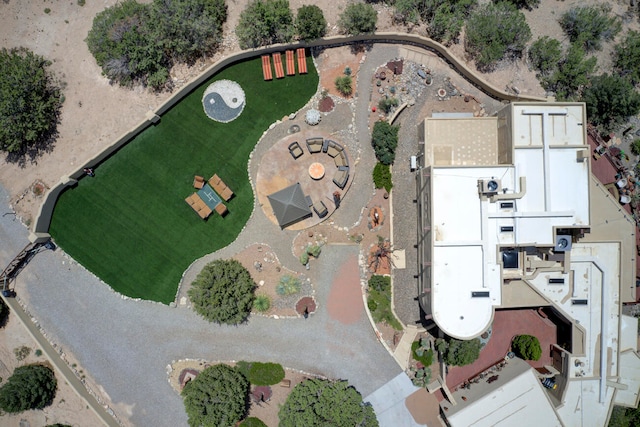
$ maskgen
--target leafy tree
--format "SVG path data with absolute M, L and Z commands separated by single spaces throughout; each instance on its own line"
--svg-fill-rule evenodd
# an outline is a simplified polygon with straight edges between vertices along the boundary
M 558 40 L 545 36 L 537 39 L 531 46 L 529 50 L 529 58 L 534 68 L 538 71 L 540 75 L 548 75 L 551 71 L 555 69 L 562 58 L 562 51 L 561 44 Z
M 588 117 L 590 122 L 597 126 L 601 126 L 604 130 L 609 131 L 613 130 L 616 126 L 626 121 L 629 116 L 632 116 L 640 112 L 640 95 L 635 90 L 633 86 L 627 79 L 614 75 L 602 74 L 591 79 L 591 84 L 585 89 L 582 100 L 586 103 Z
M 290 9 L 289 0 L 252 0 L 241 13 L 239 22 L 235 30 L 238 37 L 241 48 L 246 49 L 278 43 L 283 43 L 290 42 L 293 38 L 295 31 L 295 27 L 293 21 L 293 15 Z
M 526 8 L 527 10 L 531 10 L 538 7 L 540 3 L 540 0 L 494 0 L 494 2 L 506 1 L 512 4 L 518 8 L 519 9 Z
M 57 382 L 53 371 L 48 367 L 41 365 L 32 364 L 19 367 L 15 369 L 12 375 L 4 385 L 0 389 L 0 409 L 8 413 L 16 413 L 31 409 L 41 409 L 51 404 L 55 396 L 57 387 Z
M 614 68 L 620 76 L 629 78 L 634 84 L 640 83 L 640 33 L 635 31 L 629 31 L 624 38 L 614 49 Z
M 523 359 L 528 360 L 532 360 L 536 361 L 539 360 L 542 354 L 540 343 L 537 337 L 529 335 L 518 335 L 513 339 L 512 343 L 512 347 L 514 351 L 517 355 Z
M 295 24 L 298 35 L 301 40 L 313 40 L 325 36 L 327 23 L 322 11 L 317 5 L 303 5 L 298 10 Z
M 344 76 L 340 76 L 336 77 L 335 81 L 334 81 L 336 88 L 342 95 L 347 96 L 351 94 L 353 90 L 352 85 L 352 78 L 348 74 Z
M 472 340 L 464 340 L 450 339 L 448 342 L 443 340 L 436 343 L 436 346 L 439 351 L 444 354 L 444 360 L 449 365 L 460 366 L 464 366 L 472 363 L 478 359 L 481 346 L 480 340 L 476 338 Z
M 395 19 L 400 22 L 407 23 L 418 24 L 420 20 L 420 11 L 419 7 L 422 2 L 419 0 L 396 0 L 394 4 L 395 12 Z
M 488 3 L 477 8 L 470 16 L 467 22 L 465 41 L 465 49 L 476 62 L 479 69 L 487 70 L 494 66 L 496 62 L 506 57 L 519 57 L 531 37 L 531 31 L 522 12 L 518 11 L 511 3 L 501 2 L 496 4 Z
M 280 426 L 285 427 L 312 426 L 358 426 L 363 427 L 378 426 L 378 422 L 371 405 L 363 402 L 361 394 L 345 380 L 335 381 L 316 379 L 307 379 L 293 389 L 279 412 Z
M 215 260 L 204 267 L 197 277 L 188 293 L 195 310 L 209 321 L 213 322 L 231 324 L 238 324 L 245 321 L 253 304 L 255 284 L 248 271 L 237 260 Z
M 374 124 L 372 135 L 372 145 L 374 149 L 376 157 L 381 164 L 389 165 L 393 163 L 395 159 L 395 151 L 397 147 L 398 139 L 399 126 L 394 126 L 384 121 L 379 121 Z
M 247 378 L 251 384 L 261 386 L 267 386 L 277 384 L 285 377 L 285 372 L 282 366 L 277 363 L 273 363 L 251 362 L 247 377 Z
M 193 380 L 187 383 L 182 392 L 189 425 L 193 427 L 206 426 L 230 426 L 234 425 L 245 416 L 249 389 L 249 382 L 239 371 L 225 364 L 218 364 L 205 369 Z
M 464 16 L 462 13 L 455 9 L 455 5 L 448 3 L 442 3 L 436 10 L 430 22 L 428 31 L 431 38 L 439 42 L 447 44 L 457 39 L 464 23 Z
M 373 178 L 375 189 L 384 188 L 388 192 L 390 192 L 393 186 L 392 182 L 392 178 L 391 171 L 389 166 L 378 162 L 374 168 L 373 173 Z
M 365 34 L 374 32 L 376 28 L 377 18 L 377 13 L 371 4 L 359 3 L 349 3 L 339 18 L 338 24 L 344 33 L 351 35 Z
M 615 17 L 608 16 L 611 9 L 609 4 L 602 4 L 590 6 L 581 6 L 573 7 L 562 15 L 559 21 L 561 26 L 570 39 L 572 43 L 580 40 L 587 51 L 600 50 L 602 40 L 609 41 L 613 39 L 621 30 L 621 22 Z
M 2 48 L 0 52 L 0 122 L 0 149 L 12 153 L 23 152 L 27 149 L 36 147 L 49 141 L 55 134 L 63 98 L 60 88 L 48 71 L 49 61 L 25 48 L 16 48 L 9 50 Z
M 554 91 L 559 101 L 573 100 L 579 97 L 579 92 L 583 86 L 587 85 L 590 77 L 596 67 L 597 59 L 594 57 L 587 58 L 585 51 L 581 43 L 577 42 L 571 44 L 564 59 L 559 63 L 556 71 L 547 78 L 543 78 L 542 84 L 545 89 Z

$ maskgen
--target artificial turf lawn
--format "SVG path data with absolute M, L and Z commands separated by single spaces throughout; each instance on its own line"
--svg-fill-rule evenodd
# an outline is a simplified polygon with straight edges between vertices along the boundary
M 74 187 L 63 192 L 56 205 L 50 228 L 51 235 L 66 252 L 116 290 L 124 295 L 167 303 L 173 301 L 181 275 L 195 259 L 224 247 L 233 242 L 249 218 L 253 208 L 254 198 L 247 171 L 249 155 L 264 131 L 274 122 L 304 106 L 317 89 L 318 75 L 310 57 L 306 59 L 309 73 L 267 82 L 263 81 L 261 59 L 257 58 L 232 65 L 214 76 L 163 115 L 158 125 L 149 127 L 96 169 L 94 178 L 85 177 Z M 212 81 L 226 79 L 238 82 L 245 92 L 246 106 L 238 119 L 226 124 L 215 122 L 205 115 L 201 101 L 204 90 Z M 226 203 L 229 213 L 223 218 L 214 213 L 204 222 L 183 200 L 195 191 L 192 186 L 194 175 L 202 175 L 207 179 L 215 173 L 235 192 L 235 197 Z

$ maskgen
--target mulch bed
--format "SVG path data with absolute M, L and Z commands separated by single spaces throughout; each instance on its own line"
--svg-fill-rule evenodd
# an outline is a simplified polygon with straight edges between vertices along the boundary
M 320 100 L 319 105 L 319 111 L 324 112 L 330 112 L 334 109 L 335 105 L 334 100 L 330 97 L 328 96 Z
M 315 300 L 311 297 L 304 297 L 299 300 L 296 305 L 296 310 L 299 315 L 304 315 L 306 309 L 307 314 L 315 313 L 316 309 L 316 304 Z

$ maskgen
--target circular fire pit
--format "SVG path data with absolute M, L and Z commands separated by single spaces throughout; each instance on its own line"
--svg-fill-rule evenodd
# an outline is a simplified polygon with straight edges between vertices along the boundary
M 315 180 L 319 180 L 323 178 L 325 174 L 325 168 L 323 164 L 318 162 L 313 162 L 309 167 L 308 171 L 311 178 Z

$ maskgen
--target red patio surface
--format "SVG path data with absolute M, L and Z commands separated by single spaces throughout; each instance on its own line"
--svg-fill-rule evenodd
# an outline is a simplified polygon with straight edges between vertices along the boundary
M 479 359 L 471 365 L 460 367 L 450 367 L 446 380 L 447 385 L 452 391 L 467 380 L 482 372 L 504 358 L 509 350 L 512 338 L 517 335 L 527 334 L 535 336 L 539 339 L 542 349 L 542 355 L 539 361 L 531 361 L 527 362 L 533 367 L 541 367 L 545 365 L 552 365 L 552 359 L 550 353 L 551 344 L 556 343 L 557 339 L 556 327 L 549 319 L 543 318 L 535 309 L 523 309 L 519 310 L 501 310 L 495 312 L 491 336 L 486 346 L 481 350 Z

